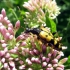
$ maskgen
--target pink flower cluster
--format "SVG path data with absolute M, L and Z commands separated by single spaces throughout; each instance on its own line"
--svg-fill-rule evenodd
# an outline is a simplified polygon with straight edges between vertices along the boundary
M 2 9 L 0 16 L 0 70 L 64 70 L 64 67 L 63 62 L 64 64 L 67 60 L 67 58 L 61 59 L 60 61 L 61 56 L 62 56 L 60 52 L 54 49 L 52 51 L 50 47 L 49 51 L 48 49 L 49 48 L 44 45 L 38 45 L 37 42 L 38 42 L 36 36 L 30 34 L 24 33 L 24 32 L 17 37 L 15 36 L 18 29 L 19 29 L 20 25 L 20 21 L 18 20 L 15 24 L 15 26 L 13 26 L 13 25 L 8 18 L 7 18 L 5 9 Z
M 43 24 L 46 25 L 46 16 L 51 19 L 55 19 L 60 13 L 60 9 L 57 5 L 56 1 L 54 0 L 28 0 L 28 2 L 24 2 L 23 7 L 27 9 L 29 11 L 27 12 L 26 12 L 25 16 L 26 16 L 25 20 L 25 24 L 28 24 L 29 27 L 35 27 L 39 26 Z M 33 17 L 33 15 L 34 15 L 34 16 Z

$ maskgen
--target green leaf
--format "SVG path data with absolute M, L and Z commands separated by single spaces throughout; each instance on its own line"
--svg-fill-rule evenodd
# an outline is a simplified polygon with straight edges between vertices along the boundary
M 69 23 L 67 24 L 67 35 L 70 36 L 70 21 L 69 21 Z M 70 20 L 70 19 L 69 19 Z
M 70 56 L 68 56 L 67 64 L 70 65 Z
M 54 31 L 55 33 L 56 31 L 56 26 L 55 22 L 51 19 L 47 17 L 46 18 L 46 23 L 47 27 L 51 27 L 50 28 L 53 34 Z
M 36 47 L 40 52 L 41 50 L 41 49 L 40 45 L 38 41 L 35 42 Z
M 66 69 L 70 69 L 70 56 L 69 54 L 67 62 L 64 64 Z
M 1 62 L 0 63 L 0 70 L 1 70 L 3 66 Z
M 19 56 L 16 54 L 11 54 L 11 57 L 16 58 Z

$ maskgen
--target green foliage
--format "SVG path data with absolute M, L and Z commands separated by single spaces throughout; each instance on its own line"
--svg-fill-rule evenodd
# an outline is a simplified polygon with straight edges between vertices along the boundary
M 70 69 L 70 57 L 69 55 L 67 62 L 65 63 L 65 67 L 66 69 Z
M 53 20 L 48 18 L 47 16 L 46 18 L 46 25 L 51 28 L 52 33 L 55 32 L 56 32 L 56 24 Z
M 70 0 L 61 0 L 57 1 L 57 2 L 61 9 L 61 14 L 57 17 L 58 21 L 57 26 L 57 31 L 59 31 L 60 35 L 64 38 L 62 40 L 63 44 L 67 46 L 68 48 L 65 52 L 66 56 L 69 56 L 70 54 L 69 55 L 70 51 Z
M 10 55 L 14 58 L 17 58 L 19 56 L 16 54 L 12 54 Z
M 1 62 L 0 61 L 0 70 L 3 66 Z
M 40 52 L 41 50 L 41 48 L 38 42 L 38 41 L 35 42 L 36 47 Z

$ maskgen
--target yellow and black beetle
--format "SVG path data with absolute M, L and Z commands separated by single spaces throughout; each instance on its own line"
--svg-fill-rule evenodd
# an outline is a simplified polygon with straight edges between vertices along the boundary
M 60 45 L 60 40 L 59 39 L 54 37 L 54 35 L 50 32 L 52 31 L 50 31 L 46 28 L 44 27 L 40 27 L 42 28 L 33 28 L 31 29 L 27 28 L 25 32 L 26 33 L 30 33 L 30 32 L 36 35 L 37 35 L 38 39 L 43 41 L 44 44 L 48 44 L 49 46 L 52 45 L 54 49 L 61 50 L 62 50 L 61 43 Z

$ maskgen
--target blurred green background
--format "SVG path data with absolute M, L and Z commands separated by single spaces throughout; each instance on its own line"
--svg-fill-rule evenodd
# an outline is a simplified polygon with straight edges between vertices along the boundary
M 66 68 L 70 68 L 70 60 L 69 62 L 70 58 L 70 0 L 56 0 L 56 1 L 58 5 L 61 9 L 60 12 L 61 12 L 58 16 L 56 20 L 57 28 L 57 30 L 60 36 L 62 36 L 62 43 L 66 46 L 68 47 L 67 50 L 64 51 L 65 56 L 63 57 L 68 57 L 69 59 L 65 65 L 66 65 Z M 21 24 L 21 27 L 18 32 L 17 35 L 19 35 L 24 29 L 25 27 L 23 18 L 24 20 L 25 16 L 25 12 L 26 10 L 27 9 L 23 8 L 23 6 L 22 6 L 25 1 L 29 1 L 27 0 L 0 0 L 0 10 L 1 12 L 2 8 L 5 8 L 6 12 L 7 15 L 9 19 L 13 24 L 14 25 L 17 20 L 20 20 Z
M 66 51 L 65 52 L 65 56 L 69 56 L 70 54 L 70 0 L 58 0 L 57 3 L 60 7 L 61 9 L 61 13 L 57 18 L 57 29 L 59 33 L 60 31 L 60 35 L 61 35 L 63 39 L 62 40 L 63 44 L 68 47 Z

